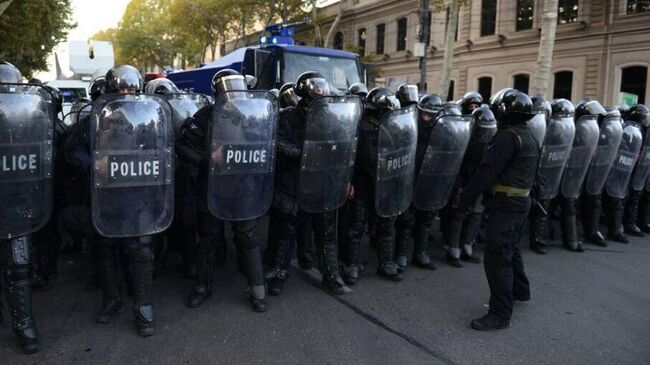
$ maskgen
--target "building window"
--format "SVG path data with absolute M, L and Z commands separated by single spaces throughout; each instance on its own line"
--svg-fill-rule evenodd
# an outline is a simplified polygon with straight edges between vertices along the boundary
M 566 99 L 571 100 L 572 96 L 573 71 L 561 71 L 555 73 L 554 77 L 554 81 L 553 98 L 562 98 Z
M 628 0 L 627 3 L 627 14 L 641 13 L 642 12 L 650 11 L 650 1 L 646 0 Z
M 376 54 L 383 54 L 384 52 L 385 31 L 385 24 L 378 24 L 376 28 L 377 33 L 376 46 Z
M 638 103 L 645 103 L 645 99 L 647 86 L 648 67 L 644 66 L 630 66 L 622 69 L 621 86 L 619 91 L 638 95 Z
M 496 26 L 497 4 L 497 0 L 481 0 L 481 36 L 495 35 Z
M 481 77 L 479 78 L 478 79 L 478 89 L 479 95 L 480 93 L 482 97 L 484 102 L 486 102 L 490 99 L 491 95 L 492 87 L 492 78 L 490 77 Z
M 358 42 L 359 54 L 361 57 L 365 56 L 366 38 L 367 36 L 366 29 L 364 28 L 358 30 Z
M 578 14 L 578 0 L 559 0 L 558 5 L 558 24 L 562 24 L 573 23 L 577 22 Z
M 529 87 L 529 84 L 530 78 L 528 74 L 517 74 L 513 76 L 513 88 L 528 94 Z
M 447 97 L 447 101 L 452 101 L 454 96 L 454 90 L 455 84 L 454 80 L 450 80 L 449 83 L 448 93 Z
M 403 51 L 406 49 L 407 33 L 407 18 L 402 18 L 397 21 L 397 51 Z
M 337 32 L 335 35 L 333 44 L 333 48 L 336 49 L 341 50 L 343 49 L 344 37 L 344 36 L 342 32 Z
M 519 31 L 530 29 L 532 29 L 533 24 L 534 8 L 534 0 L 517 0 L 517 13 L 516 30 Z

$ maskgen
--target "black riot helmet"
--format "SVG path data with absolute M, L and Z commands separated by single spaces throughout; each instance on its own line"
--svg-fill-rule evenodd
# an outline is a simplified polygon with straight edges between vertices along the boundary
M 552 109 L 551 104 L 542 94 L 537 94 L 530 97 L 533 103 L 533 114 L 545 114 L 547 122 L 550 117 L 551 117 L 552 113 Z
M 627 117 L 627 114 L 630 108 L 628 105 L 624 104 L 620 104 L 613 107 L 616 108 L 618 110 L 621 115 L 621 116 L 624 121 Z
M 650 112 L 646 106 L 642 104 L 635 104 L 629 108 L 627 113 L 626 120 L 634 121 L 638 123 L 644 127 L 650 127 Z
M 277 98 L 279 98 L 280 94 L 280 93 L 279 89 L 275 88 L 271 88 L 273 89 L 268 90 L 268 92 Z
M 42 86 L 50 93 L 52 97 L 52 102 L 55 108 L 55 113 L 58 114 L 62 112 L 63 110 L 63 98 L 61 93 L 59 89 L 53 86 L 45 85 L 47 86 Z
M 459 103 L 462 109 L 463 115 L 468 115 L 472 114 L 473 110 L 479 108 L 483 102 L 483 99 L 480 93 L 474 91 L 470 91 L 465 94 Z
M 417 85 L 411 84 L 405 84 L 398 85 L 398 88 L 395 95 L 400 102 L 401 106 L 404 107 L 411 105 L 418 104 L 418 94 L 419 94 Z
M 505 88 L 500 90 L 491 97 L 490 102 L 490 108 L 494 115 L 497 120 L 500 120 L 502 116 L 500 114 L 500 110 L 499 110 L 503 97 L 506 92 L 512 91 L 515 89 L 509 88 Z
M 347 94 L 350 95 L 356 95 L 360 97 L 365 100 L 367 96 L 368 92 L 368 90 L 367 86 L 363 83 L 353 83 L 348 89 Z
M 159 95 L 168 94 L 175 94 L 180 92 L 176 85 L 170 80 L 166 78 L 156 78 L 156 79 L 149 81 L 145 87 L 145 94 L 155 94 Z
M 280 95 L 279 99 L 281 108 L 286 108 L 292 106 L 297 107 L 299 100 L 300 102 L 300 97 L 296 94 L 295 87 L 296 83 L 291 82 L 283 84 L 279 90 Z
M 611 107 L 607 106 L 609 107 L 605 107 L 606 113 L 598 115 L 598 121 L 600 125 L 605 119 L 613 117 L 621 118 L 621 114 L 619 110 L 615 107 Z
M 505 91 L 499 101 L 495 106 L 497 111 L 496 113 L 492 110 L 497 120 L 502 123 L 509 124 L 517 124 L 530 120 L 533 114 L 533 103 L 530 97 L 526 94 L 520 91 L 513 89 Z
M 313 71 L 308 71 L 299 76 L 296 82 L 295 90 L 297 95 L 303 99 L 311 101 L 318 97 L 328 95 L 330 94 L 330 90 L 329 85 L 325 79 L 320 73 Z
M 141 92 L 143 89 L 143 78 L 139 71 L 134 67 L 130 65 L 118 65 L 108 71 L 105 78 L 106 80 L 105 93 L 118 93 L 126 91 L 131 92 Z
M 583 99 L 576 105 L 575 112 L 575 118 L 576 120 L 582 116 L 588 115 L 597 117 L 602 114 L 605 114 L 606 112 L 605 108 L 601 104 L 601 103 L 596 100 L 590 99 Z
M 440 113 L 439 112 L 438 117 L 447 116 L 461 116 L 462 114 L 462 110 L 459 104 L 455 102 L 446 102 L 443 106 Z
M 0 61 L 0 83 L 22 83 L 22 75 L 20 71 L 12 64 L 6 61 Z
M 245 77 L 238 72 L 234 70 L 230 69 L 225 69 L 219 71 L 213 76 L 211 86 L 213 96 L 216 98 L 223 93 L 229 91 L 246 91 L 248 88 Z
M 418 104 L 418 108 L 420 112 L 427 113 L 433 116 L 437 114 L 442 110 L 443 106 L 443 102 L 440 96 L 436 94 L 426 94 L 419 100 Z
M 561 99 L 555 99 L 551 104 L 552 112 L 552 116 L 557 117 L 574 117 L 575 113 L 575 109 L 573 104 L 569 100 L 560 98 Z
M 471 141 L 478 143 L 486 143 L 495 135 L 497 128 L 497 124 L 496 119 L 489 107 L 483 106 L 473 110 L 472 115 L 473 121 L 471 135 Z
M 100 97 L 105 94 L 106 90 L 106 81 L 105 76 L 100 76 L 92 80 L 89 86 L 89 93 L 92 101 L 96 100 Z
M 366 101 L 366 108 L 372 110 L 380 111 L 395 110 L 401 107 L 400 101 L 387 89 L 382 87 L 376 87 L 369 91 Z

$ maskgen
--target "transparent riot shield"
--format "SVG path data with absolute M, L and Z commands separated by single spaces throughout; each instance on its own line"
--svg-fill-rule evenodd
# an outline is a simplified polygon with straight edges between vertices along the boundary
M 540 149 L 545 141 L 547 126 L 546 117 L 546 113 L 538 113 L 533 116 L 527 123 L 533 137 L 538 144 Z
M 52 153 L 54 116 L 51 94 L 43 88 L 35 85 L 13 84 L 0 84 L 0 199 L 2 203 L 0 210 L 0 238 L 8 239 L 33 233 L 42 228 L 50 218 L 52 210 Z
M 362 112 L 361 100 L 356 96 L 327 96 L 314 99 L 308 109 L 304 141 L 301 159 L 299 183 L 297 198 L 299 207 L 308 212 L 318 213 L 337 209 L 345 203 L 355 157 L 357 138 L 357 128 Z
M 275 136 L 278 114 L 278 101 L 273 95 L 265 91 L 230 91 L 216 98 L 212 108 L 209 140 L 211 153 L 209 166 L 208 191 L 208 208 L 213 215 L 220 219 L 234 221 L 254 219 L 266 213 L 270 207 L 273 185 L 273 173 L 275 149 Z
M 391 217 L 399 215 L 409 208 L 413 194 L 415 159 L 417 136 L 417 111 L 416 106 L 410 106 L 398 110 L 387 112 L 382 116 L 379 126 L 377 170 L 375 192 L 375 209 L 377 214 L 382 217 Z
M 612 167 L 613 163 L 617 156 L 617 152 L 621 141 L 623 130 L 620 116 L 608 116 L 601 123 L 599 131 L 600 135 L 597 149 L 594 155 L 585 180 L 584 187 L 585 191 L 591 195 L 600 195 L 603 189 L 608 176 Z
M 580 117 L 576 122 L 575 135 L 570 156 L 561 181 L 561 193 L 564 198 L 576 198 L 580 195 L 586 174 L 598 145 L 599 137 L 599 128 L 596 116 L 585 115 Z
M 432 131 L 419 173 L 416 178 L 413 200 L 413 205 L 416 209 L 433 211 L 438 210 L 445 206 L 450 198 L 457 175 L 461 166 L 464 155 L 470 139 L 471 117 L 449 115 L 440 117 Z
M 650 134 L 646 130 L 646 134 L 644 139 L 644 143 L 642 148 L 637 162 L 632 175 L 630 185 L 633 190 L 638 191 L 643 190 L 647 179 L 650 174 Z
M 540 199 L 552 199 L 558 194 L 563 171 L 570 156 L 575 132 L 575 125 L 572 117 L 559 117 L 551 119 L 546 130 L 545 140 L 542 149 L 538 174 L 542 176 L 544 181 L 544 188 Z
M 161 95 L 170 105 L 172 109 L 174 124 L 174 129 L 175 133 L 179 133 L 182 125 L 200 109 L 210 104 L 210 103 L 206 96 L 201 94 L 187 93 L 181 94 L 165 94 Z
M 132 94 L 109 94 L 101 97 L 94 104 L 90 117 L 93 166 L 91 193 L 92 217 L 96 230 L 102 235 L 108 237 L 132 237 L 155 234 L 167 229 L 172 222 L 174 197 L 173 190 L 173 144 L 174 140 L 172 114 L 169 104 L 158 95 Z
M 613 163 L 612 167 L 605 184 L 605 190 L 608 195 L 614 198 L 623 199 L 626 197 L 631 176 L 643 143 L 643 138 L 640 130 L 638 124 L 626 122 L 623 128 L 623 133 L 616 157 Z

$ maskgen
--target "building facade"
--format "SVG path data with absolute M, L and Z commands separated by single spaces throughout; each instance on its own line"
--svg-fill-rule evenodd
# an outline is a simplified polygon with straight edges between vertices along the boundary
M 564 97 L 576 102 L 584 96 L 594 97 L 609 105 L 621 102 L 621 91 L 635 95 L 641 103 L 650 103 L 650 84 L 647 79 L 650 66 L 650 2 L 641 0 L 559 0 L 558 19 L 555 48 L 547 98 Z M 504 87 L 514 87 L 526 91 L 537 67 L 536 63 L 540 38 L 543 0 L 469 0 L 461 7 L 454 51 L 451 89 L 444 93 L 437 90 L 443 60 L 447 13 L 446 9 L 432 13 L 429 49 L 427 56 L 428 91 L 446 94 L 451 99 L 458 99 L 468 90 L 478 90 L 486 97 Z M 333 47 L 354 50 L 379 67 L 377 83 L 394 89 L 401 82 L 419 83 L 419 61 L 413 54 L 414 44 L 419 41 L 420 13 L 420 0 L 361 0 L 343 13 Z M 320 10 L 321 28 L 326 32 L 338 10 L 338 5 L 334 4 Z M 296 39 L 307 44 L 313 43 L 313 30 L 310 26 L 297 29 Z

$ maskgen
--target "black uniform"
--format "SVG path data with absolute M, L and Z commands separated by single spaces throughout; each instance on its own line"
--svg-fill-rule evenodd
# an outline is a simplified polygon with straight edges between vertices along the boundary
M 281 112 L 278 132 L 276 170 L 273 202 L 270 214 L 269 233 L 269 241 L 265 254 L 266 272 L 265 276 L 271 283 L 270 293 L 277 296 L 281 291 L 282 281 L 286 279 L 288 266 L 292 257 L 298 234 L 302 235 L 301 240 L 311 233 L 306 229 L 299 230 L 300 226 L 310 224 L 314 237 L 319 265 L 319 269 L 323 276 L 323 283 L 326 288 L 340 294 L 343 290 L 344 285 L 338 273 L 338 246 L 336 238 L 336 211 L 320 213 L 310 213 L 300 210 L 296 198 L 300 169 L 300 163 L 305 134 L 306 119 L 303 111 L 306 100 L 302 99 L 298 107 L 288 107 Z
M 194 294 L 190 297 L 188 305 L 194 308 L 202 303 L 203 299 L 210 296 L 214 279 L 214 270 L 219 248 L 225 246 L 224 221 L 215 217 L 209 212 L 207 199 L 208 183 L 209 145 L 206 141 L 211 123 L 212 106 L 206 106 L 201 109 L 184 125 L 180 134 L 177 138 L 175 147 L 177 155 L 182 161 L 194 167 L 196 172 L 194 179 L 196 183 L 197 227 L 199 237 L 195 255 L 197 285 Z M 231 222 L 234 235 L 234 242 L 242 256 L 242 268 L 248 278 L 249 292 L 255 311 L 265 311 L 267 306 L 263 303 L 264 293 L 264 281 L 262 269 L 260 245 L 255 230 L 257 226 L 257 219 Z
M 395 227 L 395 260 L 401 266 L 405 266 L 408 248 L 411 237 L 414 239 L 413 261 L 416 265 L 431 269 L 436 269 L 435 265 L 431 262 L 423 262 L 418 256 L 427 255 L 429 231 L 436 215 L 436 211 L 422 210 L 411 207 L 410 209 L 396 218 Z M 422 119 L 421 114 L 418 118 L 418 133 L 415 162 L 415 170 L 417 175 L 420 171 L 423 160 L 430 141 L 431 135 L 435 125 L 435 116 L 428 122 Z
M 526 123 L 520 123 L 500 129 L 490 143 L 486 154 L 477 171 L 467 184 L 460 201 L 460 207 L 464 210 L 473 205 L 478 197 L 483 193 L 483 202 L 486 208 L 486 244 L 484 260 L 485 270 L 491 292 L 489 313 L 505 321 L 511 319 L 513 300 L 526 300 L 530 298 L 529 282 L 525 273 L 519 243 L 523 227 L 530 209 L 530 200 L 529 193 L 534 183 L 539 153 L 538 142 L 534 140 Z

